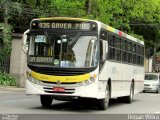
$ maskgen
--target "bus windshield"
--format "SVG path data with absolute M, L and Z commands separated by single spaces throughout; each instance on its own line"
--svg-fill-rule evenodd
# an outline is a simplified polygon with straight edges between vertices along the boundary
M 84 36 L 79 33 L 74 35 L 66 34 L 49 34 L 45 33 L 44 35 L 31 35 L 30 38 L 29 48 L 28 57 L 28 63 L 30 64 L 34 64 L 47 65 L 55 67 L 63 67 L 74 68 L 79 67 L 77 68 L 86 67 L 92 67 L 97 66 L 98 62 L 97 55 L 98 51 L 97 46 L 97 37 L 95 36 Z

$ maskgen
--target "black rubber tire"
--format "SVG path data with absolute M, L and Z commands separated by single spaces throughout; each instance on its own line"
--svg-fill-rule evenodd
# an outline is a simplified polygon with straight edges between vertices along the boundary
M 105 94 L 105 98 L 104 99 L 100 99 L 96 100 L 98 101 L 98 109 L 101 110 L 106 110 L 108 108 L 109 104 L 110 93 L 109 89 L 110 89 L 108 84 L 107 83 Z
M 131 83 L 130 91 L 130 95 L 128 96 L 123 97 L 125 103 L 132 103 L 133 99 L 134 89 L 133 83 Z
M 52 102 L 52 100 L 51 96 L 44 95 L 40 95 L 40 99 L 42 107 L 43 107 L 47 108 L 51 106 Z

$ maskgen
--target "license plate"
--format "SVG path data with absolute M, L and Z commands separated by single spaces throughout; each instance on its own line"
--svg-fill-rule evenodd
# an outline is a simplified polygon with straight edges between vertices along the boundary
M 61 87 L 53 87 L 53 91 L 56 92 L 65 92 L 65 89 Z

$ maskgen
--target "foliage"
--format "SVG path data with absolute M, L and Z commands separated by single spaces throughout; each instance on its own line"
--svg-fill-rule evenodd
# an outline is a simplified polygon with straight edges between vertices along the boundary
M 5 25 L 7 24 L 0 23 L 0 27 L 1 31 L 0 34 L 1 32 L 0 37 L 0 44 L 1 42 L 0 47 L 0 63 L 6 56 L 10 55 L 11 49 L 11 38 L 12 40 L 11 26 L 9 25 Z
M 128 33 L 132 36 L 133 36 L 138 39 L 142 41 L 144 41 L 144 39 L 142 35 L 135 34 L 132 32 L 133 33 Z
M 130 27 L 132 31 L 134 31 L 135 34 L 142 35 L 144 39 L 147 48 L 148 47 L 155 47 L 156 44 L 159 44 L 160 32 L 160 12 L 160 1 L 158 0 L 123 0 L 123 8 L 127 17 L 129 20 Z
M 85 2 L 80 0 L 55 0 L 52 2 L 51 3 L 50 7 L 54 9 L 53 10 L 52 14 L 55 16 L 65 16 L 76 17 L 80 17 L 84 16 L 85 12 L 84 13 L 84 8 Z
M 8 7 L 8 18 L 13 27 L 18 26 L 22 29 L 22 27 L 27 29 L 29 26 L 29 21 L 34 18 L 37 17 L 59 16 L 76 17 L 86 18 L 98 20 L 130 34 L 134 33 L 138 35 L 143 36 L 145 42 L 148 47 L 153 47 L 158 44 L 158 49 L 160 49 L 159 41 L 160 35 L 160 6 L 160 0 L 46 0 L 33 0 L 0 0 L 0 3 L 9 3 L 7 9 Z
M 2 33 L 0 37 L 1 38 L 1 42 L 5 43 L 6 44 L 10 44 L 12 39 L 12 32 L 11 31 L 12 27 L 9 25 L 3 24 L 5 23 L 0 23 L 0 28 L 2 31 Z
M 0 85 L 9 86 L 16 86 L 16 80 L 11 76 L 5 73 L 0 72 Z

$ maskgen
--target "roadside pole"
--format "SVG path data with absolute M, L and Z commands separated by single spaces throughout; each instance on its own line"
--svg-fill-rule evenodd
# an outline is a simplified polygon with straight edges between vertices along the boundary
M 148 68 L 148 72 L 152 72 L 152 69 L 153 65 L 152 67 L 153 63 L 153 57 L 151 57 L 150 59 L 149 57 Z

